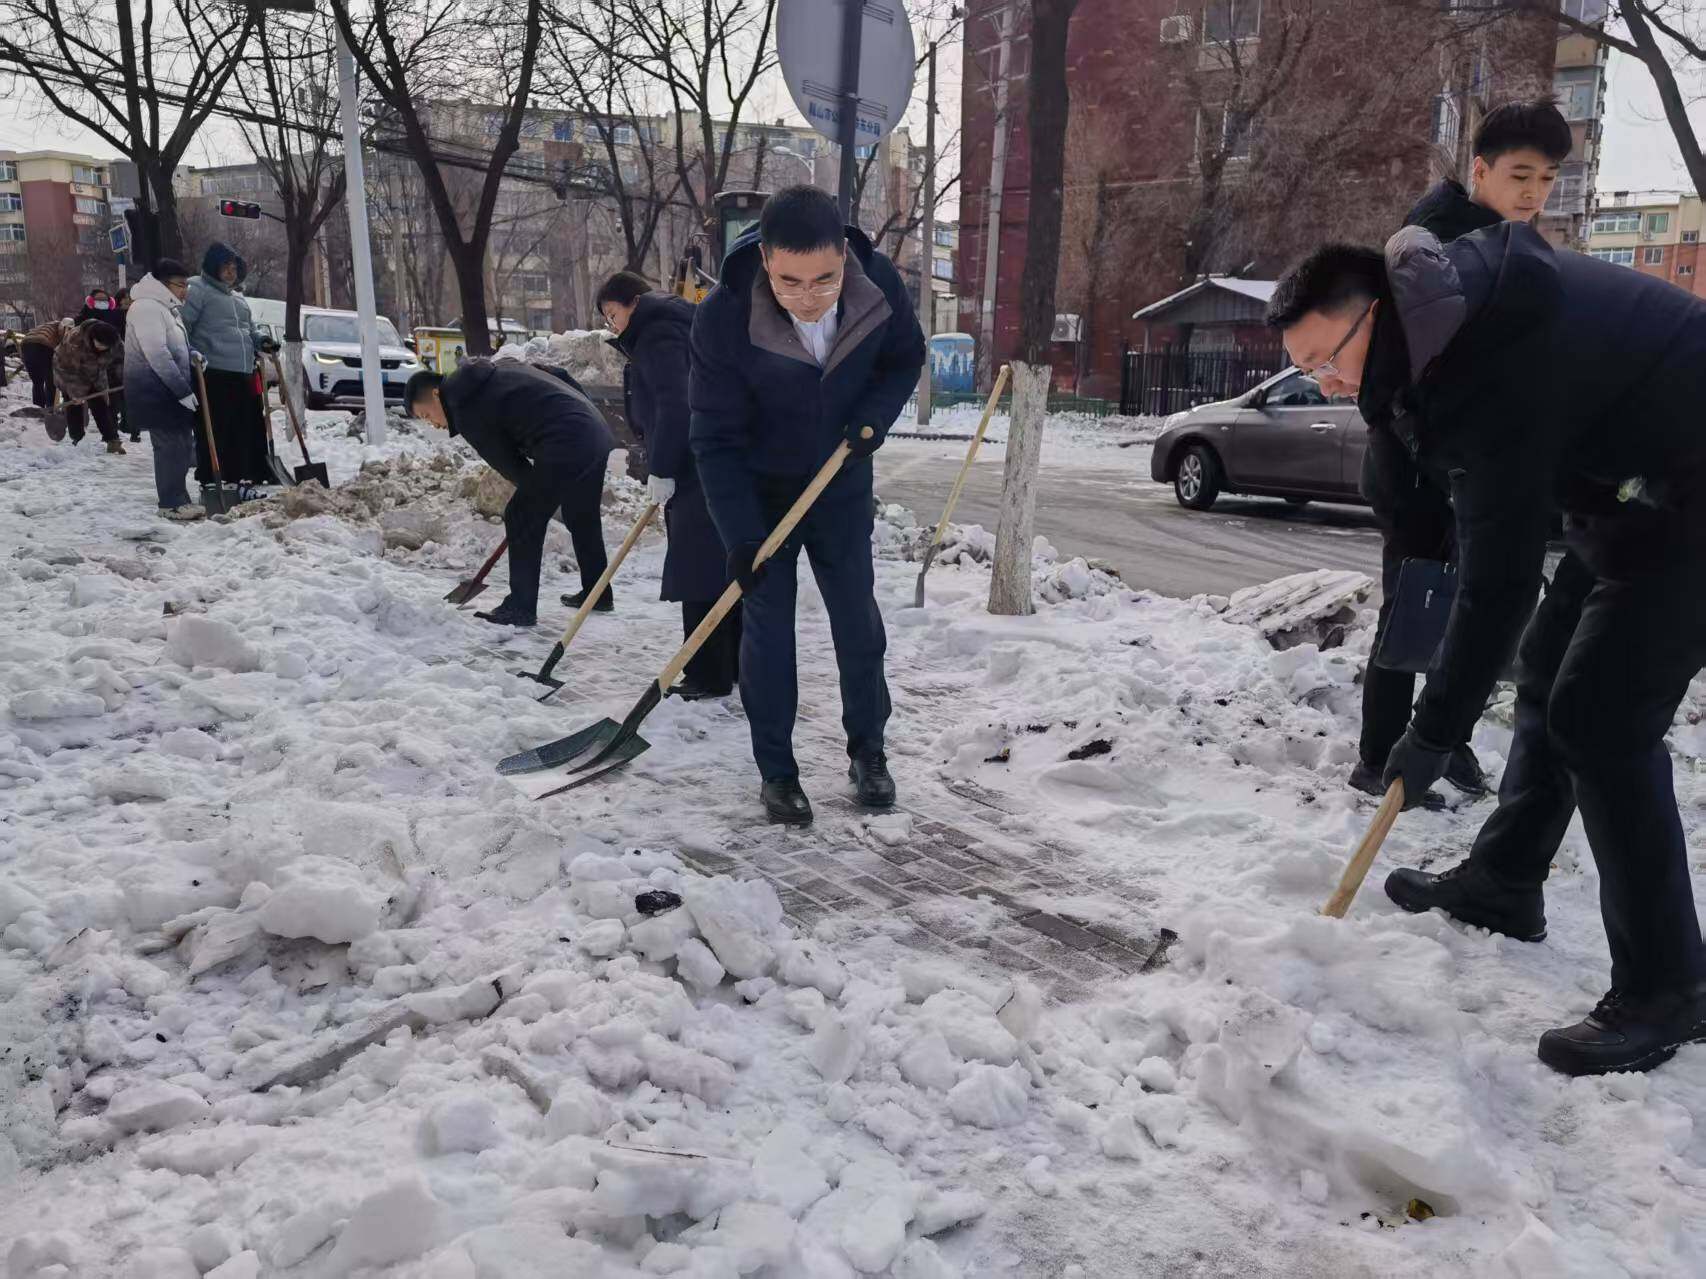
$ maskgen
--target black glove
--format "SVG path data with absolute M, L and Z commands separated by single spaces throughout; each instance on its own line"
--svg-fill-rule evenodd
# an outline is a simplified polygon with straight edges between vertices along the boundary
M 1418 736 L 1413 725 L 1403 735 L 1390 752 L 1382 780 L 1388 788 L 1396 780 L 1403 780 L 1404 808 L 1408 810 L 1422 804 L 1428 791 L 1443 776 L 1451 755 L 1451 747 L 1437 747 Z
M 884 432 L 869 424 L 850 425 L 844 430 L 844 437 L 850 445 L 851 458 L 858 459 L 868 458 L 883 444 Z
M 737 545 L 729 550 L 727 556 L 727 569 L 730 580 L 738 582 L 744 594 L 750 594 L 755 590 L 766 569 L 766 565 L 753 563 L 762 543 L 758 542 L 745 542 Z

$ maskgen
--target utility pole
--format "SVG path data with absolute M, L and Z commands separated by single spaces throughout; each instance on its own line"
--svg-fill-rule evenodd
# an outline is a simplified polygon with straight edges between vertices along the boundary
M 364 166 L 358 111 L 354 60 L 339 30 L 338 60 L 347 203 L 362 363 L 361 376 L 363 392 L 366 439 L 369 445 L 382 445 L 387 434 L 381 373 Z
M 843 224 L 857 223 L 858 210 L 851 207 L 857 180 L 856 156 L 860 99 L 859 87 L 865 0 L 842 0 L 843 20 L 840 77 L 841 99 L 841 118 L 839 122 L 839 141 L 841 149 L 838 197 Z
M 931 41 L 927 57 L 927 108 L 923 214 L 920 228 L 922 244 L 918 307 L 926 345 L 926 357 L 921 370 L 917 397 L 917 422 L 926 426 L 931 421 L 933 386 L 929 341 L 934 331 L 934 238 L 936 195 L 935 172 L 936 161 L 937 65 L 938 41 Z
M 1008 135 L 1009 74 L 1013 31 L 1013 14 L 1010 6 L 1004 6 L 999 15 L 1000 32 L 990 184 L 986 202 L 986 225 L 984 241 L 984 277 L 980 309 L 980 331 L 977 346 L 977 383 L 980 389 L 987 389 L 993 385 L 997 270 L 1000 253 L 1001 218 Z

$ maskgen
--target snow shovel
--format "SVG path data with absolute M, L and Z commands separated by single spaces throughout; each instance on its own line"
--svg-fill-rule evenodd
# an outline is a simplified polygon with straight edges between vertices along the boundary
M 313 463 L 307 450 L 304 427 L 297 417 L 286 388 L 281 365 L 276 354 L 268 354 L 267 358 L 271 360 L 280 389 L 280 396 L 303 457 L 303 464 L 293 471 L 295 482 L 299 484 L 316 481 L 329 491 L 330 487 L 329 474 L 324 463 Z
M 210 465 L 214 475 L 214 484 L 211 492 L 203 488 L 203 504 L 210 513 L 226 514 L 229 510 L 228 494 L 224 485 L 215 441 L 203 368 L 205 362 L 199 354 L 192 354 L 192 361 L 199 392 L 199 406 L 209 455 Z
M 263 417 L 268 465 L 273 478 L 282 487 L 294 486 L 296 482 L 291 473 L 276 452 L 272 427 L 272 409 L 264 378 L 260 378 L 263 406 Z M 280 390 L 281 401 L 284 397 L 284 390 L 281 383 Z
M 575 788 L 617 768 L 649 749 L 649 743 L 637 734 L 640 723 L 658 705 L 686 665 L 742 596 L 739 581 L 730 583 L 711 610 L 654 681 L 650 682 L 621 725 L 607 718 L 576 733 L 500 760 L 498 773 L 509 776 L 560 768 L 583 775 L 534 797 L 542 799 Z M 755 566 L 772 557 L 850 456 L 850 445 L 842 442 L 763 543 L 754 558 Z M 864 438 L 871 438 L 871 428 L 864 428 Z
M 122 391 L 122 383 L 82 398 L 59 403 L 43 411 L 42 416 L 45 427 L 50 437 L 56 442 L 67 434 L 69 425 L 66 411 L 70 408 L 84 405 L 94 400 Z
M 1368 829 L 1347 865 L 1337 889 L 1321 910 L 1322 915 L 1334 918 L 1343 918 L 1347 912 L 1404 803 L 1404 790 L 1402 780 L 1397 778 L 1391 784 Z
M 999 372 L 979 424 L 973 436 L 964 461 L 949 495 L 943 514 L 924 556 L 915 587 L 914 607 L 923 607 L 925 602 L 925 579 L 936 554 L 940 549 L 947 525 L 976 456 L 993 413 L 1004 390 L 1010 373 L 1010 366 L 1004 364 Z
M 627 535 L 620 547 L 573 616 L 561 638 L 554 646 L 538 672 L 517 671 L 517 673 L 545 685 L 548 689 L 535 700 L 546 701 L 564 686 L 565 681 L 554 678 L 553 671 L 564 655 L 566 649 L 607 589 L 611 580 L 640 535 L 659 509 L 658 503 L 648 505 Z
M 485 580 L 507 549 L 507 536 L 484 562 L 474 576 L 460 583 L 443 598 L 460 608 L 478 596 L 486 589 Z

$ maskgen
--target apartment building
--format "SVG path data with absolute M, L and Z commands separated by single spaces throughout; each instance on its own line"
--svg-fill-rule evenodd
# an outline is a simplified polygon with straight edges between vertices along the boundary
M 117 268 L 108 233 L 112 219 L 110 161 L 66 151 L 0 151 L 0 319 L 15 326 L 25 320 L 75 313 L 89 288 L 116 288 Z
M 1557 41 L 1553 88 L 1561 109 L 1571 127 L 1574 143 L 1538 224 L 1538 231 L 1557 246 L 1580 250 L 1587 246 L 1589 218 L 1599 165 L 1606 87 L 1607 47 L 1588 36 L 1564 32 Z M 1608 0 L 1560 0 L 1562 12 L 1590 25 L 1603 26 L 1607 18 Z
M 1696 195 L 1673 192 L 1613 192 L 1601 198 L 1590 220 L 1587 247 L 1588 255 L 1658 277 L 1699 296 L 1706 296 L 1701 274 L 1700 241 L 1706 226 L 1706 204 Z

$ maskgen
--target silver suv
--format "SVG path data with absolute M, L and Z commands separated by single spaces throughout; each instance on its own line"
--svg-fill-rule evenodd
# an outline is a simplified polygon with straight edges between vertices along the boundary
M 1204 405 L 1169 417 L 1152 449 L 1152 479 L 1172 484 L 1179 504 L 1198 511 L 1210 508 L 1222 492 L 1284 498 L 1297 504 L 1318 500 L 1368 505 L 1358 490 L 1368 431 L 1352 399 L 1329 399 L 1312 380 L 1291 367 L 1235 399 Z

